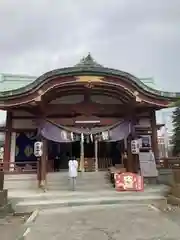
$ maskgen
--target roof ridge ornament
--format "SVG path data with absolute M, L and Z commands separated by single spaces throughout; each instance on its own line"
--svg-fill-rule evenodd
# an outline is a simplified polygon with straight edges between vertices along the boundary
M 91 55 L 90 52 L 89 52 L 87 56 L 82 58 L 79 63 L 74 66 L 75 67 L 98 67 L 103 68 L 103 66 L 96 62 Z

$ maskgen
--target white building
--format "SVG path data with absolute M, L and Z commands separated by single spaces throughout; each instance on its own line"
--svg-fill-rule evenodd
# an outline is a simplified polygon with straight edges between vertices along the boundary
M 156 114 L 157 122 L 157 123 L 164 124 L 164 128 L 163 126 L 158 132 L 158 138 L 160 154 L 160 157 L 166 156 L 167 157 L 171 154 L 172 146 L 173 148 L 172 142 L 173 130 L 173 126 L 172 119 L 174 108 L 166 108 L 168 109 L 163 109 L 159 111 L 158 110 Z

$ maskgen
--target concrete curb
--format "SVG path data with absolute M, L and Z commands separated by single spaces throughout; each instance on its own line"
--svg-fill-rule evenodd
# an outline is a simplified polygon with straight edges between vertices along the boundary
M 34 221 L 35 223 L 35 221 L 39 214 L 39 210 L 37 208 L 36 210 L 32 212 L 32 213 L 23 225 L 23 229 L 21 233 L 16 239 L 17 240 L 25 240 L 27 236 L 30 232 L 31 230 L 31 225 Z

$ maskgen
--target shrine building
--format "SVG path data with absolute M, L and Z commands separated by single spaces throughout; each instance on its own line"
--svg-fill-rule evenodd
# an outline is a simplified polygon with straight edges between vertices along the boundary
M 166 108 L 180 97 L 180 93 L 165 92 L 154 89 L 145 84 L 142 80 L 126 72 L 105 67 L 99 64 L 88 53 L 88 57 L 83 58 L 76 66 L 52 70 L 38 77 L 24 76 L 2 74 L 0 80 L 0 109 L 7 111 L 6 127 L 1 127 L 1 132 L 5 132 L 4 155 L 2 166 L 4 171 L 17 172 L 37 171 L 37 159 L 34 154 L 34 143 L 37 141 L 43 141 L 43 152 L 42 161 L 44 164 L 45 171 L 62 171 L 68 169 L 68 158 L 75 157 L 80 161 L 80 171 L 98 171 L 107 169 L 110 165 L 123 164 L 127 171 L 137 172 L 139 167 L 138 157 L 132 154 L 131 143 L 132 139 L 142 139 L 142 144 L 140 150 L 146 152 L 152 150 L 158 163 L 158 155 L 157 128 L 155 111 Z

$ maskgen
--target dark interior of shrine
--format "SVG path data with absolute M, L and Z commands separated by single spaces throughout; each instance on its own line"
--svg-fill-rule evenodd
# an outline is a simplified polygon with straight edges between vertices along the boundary
M 80 159 L 80 151 L 81 153 L 80 145 L 80 141 L 70 142 L 72 143 L 55 142 L 48 140 L 48 164 L 53 168 L 51 169 L 57 171 L 61 169 L 68 169 L 68 162 L 69 158 L 73 156 L 77 159 Z M 15 160 L 21 167 L 28 162 L 32 165 L 36 163 L 37 159 L 33 153 L 34 142 L 38 140 L 35 139 L 36 134 L 28 134 L 22 133 L 17 135 L 16 140 L 16 156 Z M 110 161 L 113 165 L 121 163 L 121 155 L 124 151 L 124 140 L 115 142 L 102 141 L 98 141 L 98 148 L 97 153 L 98 159 L 101 163 L 104 162 Z M 84 146 L 84 158 L 95 159 L 95 145 L 94 141 L 91 141 L 86 139 L 83 144 Z
M 56 171 L 60 169 L 67 169 L 68 167 L 68 161 L 70 157 L 75 157 L 76 159 L 80 159 L 80 141 L 73 142 L 69 143 L 59 143 L 51 141 L 48 141 L 48 159 L 50 160 L 54 160 L 54 170 Z M 101 159 L 106 159 L 108 158 L 112 159 L 112 163 L 113 165 L 122 163 L 121 162 L 121 155 L 124 151 L 124 139 L 123 141 L 111 142 L 98 142 L 98 158 Z M 95 146 L 94 142 L 84 142 L 84 158 L 95 158 Z

